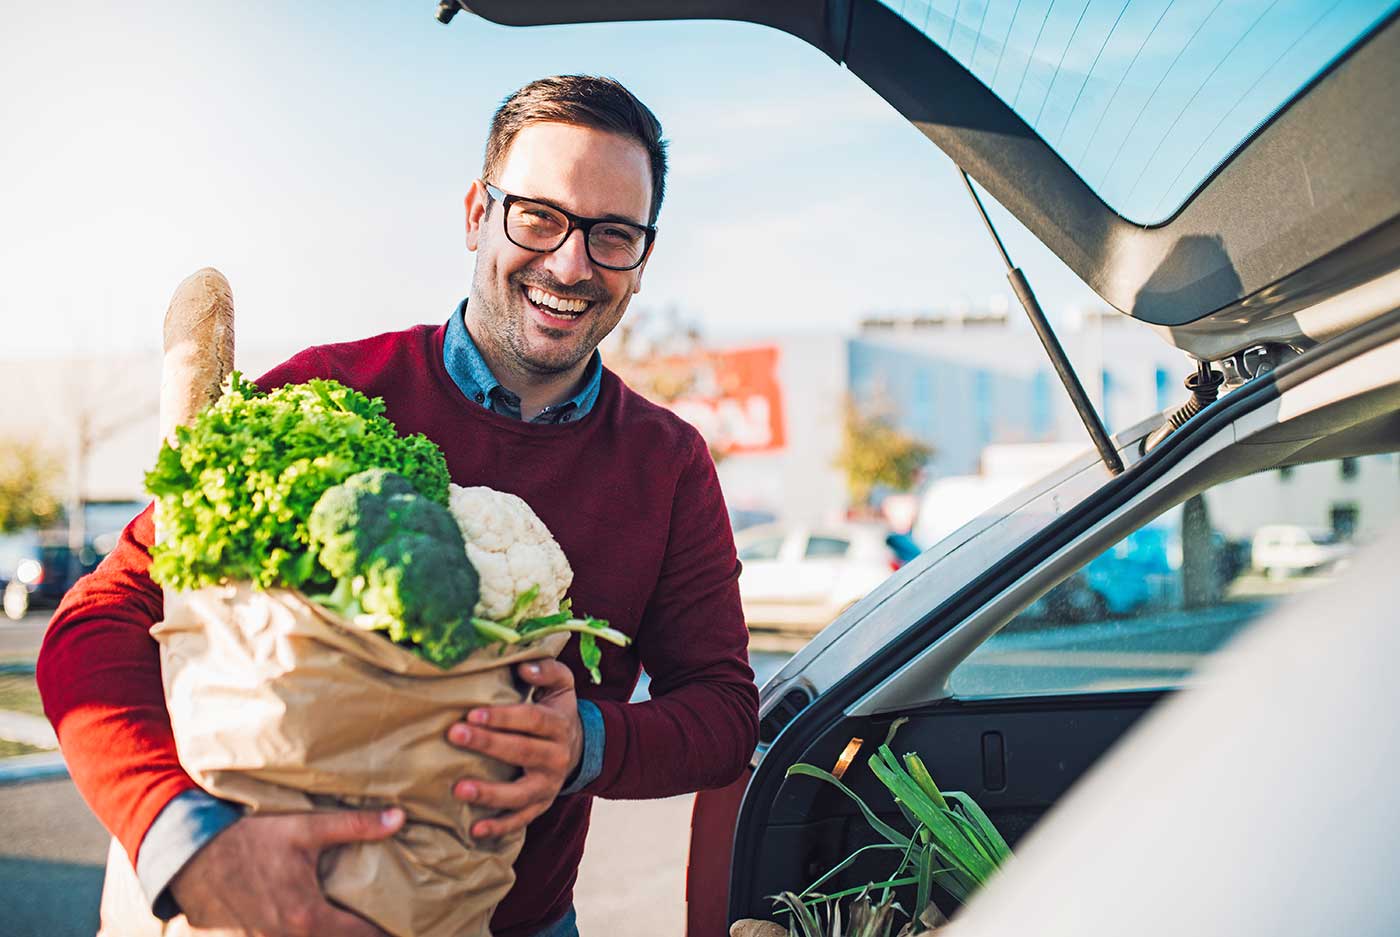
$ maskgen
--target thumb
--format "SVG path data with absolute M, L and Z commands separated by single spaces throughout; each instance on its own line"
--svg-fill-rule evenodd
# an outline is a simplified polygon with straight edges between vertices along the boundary
M 574 679 L 572 671 L 565 665 L 554 659 L 533 661 L 520 665 L 519 670 L 520 675 L 525 682 L 545 690 L 556 692 L 574 690 Z
M 310 844 L 320 847 L 356 842 L 384 839 L 396 832 L 403 824 L 405 819 L 403 810 L 396 807 L 377 812 L 373 811 L 339 811 L 311 814 L 306 819 L 305 833 Z

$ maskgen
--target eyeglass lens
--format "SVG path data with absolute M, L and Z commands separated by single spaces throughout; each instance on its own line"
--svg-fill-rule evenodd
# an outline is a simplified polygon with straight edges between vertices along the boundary
M 565 216 L 545 205 L 526 201 L 516 201 L 511 204 L 507 219 L 506 229 L 510 239 L 518 245 L 531 250 L 551 251 L 559 248 L 569 231 L 569 221 Z M 638 263 L 645 249 L 645 231 L 635 226 L 619 222 L 604 221 L 593 224 L 587 234 L 587 252 L 593 261 L 606 267 L 629 268 Z

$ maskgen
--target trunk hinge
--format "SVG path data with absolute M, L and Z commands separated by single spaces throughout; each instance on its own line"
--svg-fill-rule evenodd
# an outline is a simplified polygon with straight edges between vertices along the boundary
M 1105 465 L 1113 475 L 1124 471 L 1124 465 L 1047 319 L 1022 271 L 1013 264 L 967 173 L 959 167 L 960 174 L 1008 270 L 1008 279 L 1018 299 L 1023 306 L 1058 375 Z

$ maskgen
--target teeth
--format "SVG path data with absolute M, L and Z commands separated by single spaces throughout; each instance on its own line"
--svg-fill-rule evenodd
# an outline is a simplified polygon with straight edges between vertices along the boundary
M 562 314 L 561 318 L 574 318 L 588 307 L 589 302 L 584 300 L 560 298 L 537 288 L 527 288 L 527 296 L 534 303 Z

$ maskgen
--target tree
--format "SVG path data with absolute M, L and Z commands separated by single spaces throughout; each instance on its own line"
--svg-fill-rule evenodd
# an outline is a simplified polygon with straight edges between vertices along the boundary
M 20 440 L 8 442 L 0 451 L 0 534 L 27 528 L 52 525 L 60 519 L 62 511 L 62 459 L 35 442 Z
M 835 464 L 844 471 L 852 507 L 863 509 L 875 507 L 871 502 L 878 487 L 894 492 L 909 492 L 918 484 L 921 471 L 935 450 L 895 426 L 891 406 L 877 404 L 862 406 L 848 396 L 845 403 L 842 445 Z

